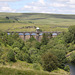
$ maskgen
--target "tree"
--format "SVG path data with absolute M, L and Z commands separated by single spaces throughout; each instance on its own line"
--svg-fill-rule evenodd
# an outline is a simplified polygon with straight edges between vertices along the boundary
M 44 70 L 51 71 L 58 68 L 58 61 L 57 57 L 52 54 L 47 52 L 48 53 L 44 53 L 42 56 L 42 63 Z
M 65 33 L 64 37 L 64 41 L 67 43 L 71 43 L 74 39 L 74 35 L 72 33 L 68 32 L 66 33 Z
M 11 61 L 15 62 L 16 61 L 14 51 L 12 50 L 10 50 L 7 55 L 8 60 Z
M 44 33 L 43 35 L 43 39 L 42 37 L 41 43 L 42 45 L 46 45 L 47 44 L 49 39 L 48 38 L 48 34 Z
M 14 37 L 15 41 L 18 37 L 19 39 L 19 37 L 18 33 L 14 33 L 12 36 L 13 39 Z
M 65 54 L 66 54 L 65 50 L 61 49 L 63 50 L 55 49 L 50 49 L 49 52 L 50 52 L 54 55 L 58 57 L 58 61 L 61 62 L 65 59 Z
M 74 52 L 70 55 L 71 59 L 71 62 L 75 64 L 75 52 Z
M 36 40 L 35 47 L 35 48 L 40 49 L 41 43 L 37 41 Z
M 9 20 L 9 17 L 5 16 L 7 17 L 5 18 Z
M 64 69 L 65 71 L 69 72 L 70 70 L 70 69 L 69 65 L 66 65 Z
M 27 41 L 31 42 L 36 40 L 32 35 L 31 38 Z
M 14 42 L 14 39 L 12 37 L 8 36 L 7 43 L 8 45 L 12 46 Z
M 18 47 L 20 50 L 22 47 L 22 43 L 21 43 L 17 41 L 15 41 L 12 46 L 13 48 Z
M 74 41 L 75 44 L 75 26 L 71 26 L 68 28 L 68 32 L 64 35 L 64 39 L 66 43 L 70 43 Z
M 70 33 L 75 34 L 75 24 L 74 26 L 70 26 L 68 29 Z
M 22 60 L 20 61 L 25 61 L 30 62 L 28 53 L 23 53 L 25 52 L 21 51 L 20 52 L 16 54 L 17 59 Z

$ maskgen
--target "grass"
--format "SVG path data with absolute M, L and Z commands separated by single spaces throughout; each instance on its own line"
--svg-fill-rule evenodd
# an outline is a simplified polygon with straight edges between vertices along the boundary
M 6 65 L 4 65 L 0 64 L 0 75 L 69 75 L 69 73 L 61 69 L 55 70 L 51 72 L 43 71 L 41 67 L 40 66 L 41 69 L 40 70 L 36 70 L 33 68 L 33 64 L 31 64 L 26 62 L 20 61 L 16 61 L 18 62 L 12 63 L 14 62 L 6 63 Z
M 58 72 L 53 72 L 51 73 L 42 71 L 32 70 L 21 70 L 10 68 L 6 68 L 8 67 L 4 68 L 6 67 L 0 67 L 0 75 L 69 75 L 69 74 L 62 70 L 61 70 Z
M 0 75 L 51 75 L 49 73 L 41 72 L 33 70 L 20 70 L 9 68 L 0 67 Z
M 35 26 L 40 28 L 41 29 L 43 30 L 41 31 L 63 31 L 61 32 L 66 31 L 67 31 L 69 26 L 74 25 L 75 25 L 75 15 L 69 15 L 55 14 L 48 14 L 34 13 L 0 13 L 0 30 L 5 31 L 15 31 L 13 32 L 20 31 L 36 31 L 36 29 L 34 28 L 24 28 L 27 26 Z M 5 18 L 8 17 L 9 17 L 9 19 Z

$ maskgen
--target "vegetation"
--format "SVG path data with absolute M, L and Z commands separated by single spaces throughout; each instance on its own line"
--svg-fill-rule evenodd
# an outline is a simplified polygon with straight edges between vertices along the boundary
M 35 75 L 51 75 L 49 74 L 58 75 L 63 75 L 65 74 L 57 73 L 56 72 L 61 70 L 59 69 L 62 69 L 69 72 L 69 66 L 65 66 L 65 63 L 70 62 L 75 64 L 75 26 L 71 26 L 67 23 L 69 22 L 69 23 L 75 20 L 74 15 L 73 16 L 69 15 L 63 15 L 59 15 L 59 17 L 56 15 L 48 14 L 30 14 L 30 17 L 29 14 L 25 15 L 26 14 L 17 14 L 14 18 L 12 13 L 6 16 L 3 14 L 1 17 L 2 20 L 0 24 L 2 26 L 3 24 L 3 27 L 0 28 L 0 30 L 4 30 L 2 31 L 0 31 L 0 70 L 1 68 L 0 72 L 2 75 L 5 73 L 2 71 L 5 71 L 6 75 L 10 75 L 12 71 L 12 75 L 23 75 L 25 74 L 30 75 L 28 74 Z M 31 38 L 26 41 L 23 41 L 15 31 L 35 31 L 36 29 L 36 27 L 40 27 L 41 31 L 54 31 L 58 31 L 55 29 L 57 28 L 58 29 L 60 28 L 60 30 L 58 30 L 59 31 L 64 31 L 64 29 L 61 30 L 61 28 L 59 24 L 61 24 L 62 26 L 62 21 L 65 21 L 63 26 L 67 31 L 62 33 L 56 37 L 54 37 L 53 39 L 52 34 L 43 34 L 43 37 L 41 41 L 39 42 L 32 36 Z M 9 36 L 5 31 L 14 31 L 14 33 L 12 35 L 10 32 Z M 61 22 L 59 22 L 56 19 L 54 20 L 54 18 L 59 18 L 57 19 L 60 21 L 61 19 Z M 53 30 L 51 26 L 57 27 L 56 28 Z M 10 24 L 8 21 L 9 21 L 12 20 L 12 21 Z M 37 19 L 35 19 L 35 16 L 37 15 Z M 6 21 L 7 19 L 7 23 L 4 20 L 4 19 L 4 17 Z M 53 18 L 53 23 L 49 23 L 52 22 L 52 18 Z M 38 24 L 38 20 L 40 19 L 40 21 Z M 68 16 L 71 18 L 69 19 L 68 20 Z M 46 20 L 45 23 L 42 21 Z M 57 22 L 59 23 L 56 23 L 54 22 L 56 21 Z M 24 71 L 20 70 L 23 69 Z M 4 24 L 3 21 L 4 21 L 5 22 Z M 15 67 L 15 69 L 12 68 Z M 13 70 L 17 69 L 16 70 L 16 71 Z M 65 18 L 67 19 L 62 19 Z M 66 26 L 67 24 L 67 28 Z M 40 17 L 42 18 L 39 18 Z M 47 29 L 49 30 L 46 30 Z
M 0 75 L 6 75 L 4 74 L 9 75 L 65 75 L 63 74 L 68 75 L 68 73 L 66 71 L 62 70 L 57 71 L 49 73 L 49 72 L 40 71 L 34 70 L 22 70 L 11 68 L 6 68 L 8 67 L 4 68 L 6 67 L 0 67 Z
M 5 31 L 11 31 L 9 32 L 14 31 L 12 32 L 21 31 L 36 31 L 36 27 L 39 27 L 41 31 L 68 31 L 68 27 L 74 25 L 75 25 L 75 15 L 68 15 L 54 14 L 49 14 L 35 13 L 0 13 L 0 30 Z
M 59 63 L 56 57 L 57 56 L 52 55 L 54 54 L 49 53 L 45 53 L 42 57 L 42 64 L 44 68 L 44 70 L 51 71 L 58 68 L 58 65 Z
M 65 66 L 64 70 L 69 72 L 70 70 L 69 66 L 67 66 L 69 65 Z

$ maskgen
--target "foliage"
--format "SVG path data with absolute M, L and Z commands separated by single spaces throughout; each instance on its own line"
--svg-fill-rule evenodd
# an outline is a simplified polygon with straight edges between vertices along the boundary
M 38 63 L 34 63 L 33 66 L 34 69 L 36 70 L 40 70 L 40 65 Z
M 42 63 L 44 70 L 51 71 L 58 68 L 58 62 L 59 64 L 57 57 L 52 54 L 47 52 L 48 53 L 44 53 L 42 56 Z
M 48 42 L 48 34 L 45 33 L 44 32 L 43 37 L 41 41 L 42 45 L 46 45 Z
M 31 63 L 33 64 L 33 68 L 37 70 L 40 68 L 38 64 L 34 64 L 37 63 L 41 64 L 44 69 L 45 70 L 50 71 L 54 70 L 58 68 L 60 68 L 64 69 L 64 65 L 66 61 L 67 61 L 65 55 L 66 57 L 66 53 L 70 52 L 75 50 L 75 47 L 73 35 L 72 36 L 70 31 L 69 31 L 65 33 L 63 33 L 61 34 L 56 37 L 52 38 L 52 34 L 48 34 L 44 33 L 43 36 L 42 40 L 39 42 L 36 40 L 35 39 L 33 36 L 28 40 L 24 42 L 23 40 L 19 38 L 19 35 L 15 33 L 8 35 L 6 35 L 8 34 L 4 32 L 0 32 L 0 62 L 4 63 L 8 61 L 11 62 L 9 61 L 13 61 L 13 62 L 17 60 L 18 62 L 18 60 L 23 61 L 27 61 L 25 62 Z M 73 62 L 75 61 L 74 58 L 75 57 L 74 54 L 70 56 L 71 60 L 71 62 L 75 63 Z
M 75 52 L 74 52 L 70 55 L 71 59 L 71 62 L 75 64 Z
M 36 40 L 32 35 L 31 38 L 27 41 L 31 42 L 35 40 Z
M 58 70 L 55 72 L 50 72 L 52 73 L 41 71 L 28 69 L 21 70 L 23 69 L 18 69 L 14 68 L 16 69 L 5 67 L 0 67 L 0 74 L 3 75 L 64 75 L 62 74 L 67 75 L 68 73 L 62 70 Z M 59 71 L 60 71 L 60 72 L 59 73 Z
M 10 50 L 7 55 L 8 60 L 11 61 L 15 62 L 16 61 L 14 51 L 12 50 Z
M 53 49 L 49 50 L 49 52 L 50 52 L 56 56 L 57 56 L 59 61 L 62 62 L 65 58 L 65 53 L 66 55 L 65 50 Z
M 71 26 L 67 29 L 70 30 L 65 34 L 64 38 L 65 37 L 64 39 L 66 43 L 70 43 L 74 41 L 75 44 L 75 26 Z
M 74 35 L 72 33 L 68 32 L 64 35 L 64 39 L 66 43 L 71 43 L 73 40 Z
M 65 66 L 64 70 L 69 72 L 70 70 L 70 68 L 68 64 L 67 66 Z

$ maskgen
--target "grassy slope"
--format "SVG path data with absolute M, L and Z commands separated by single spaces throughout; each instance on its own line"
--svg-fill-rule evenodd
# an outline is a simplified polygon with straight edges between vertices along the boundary
M 10 68 L 6 68 L 8 67 L 4 68 L 6 67 L 0 67 L 0 75 L 69 75 L 69 74 L 62 70 L 61 70 L 58 72 L 59 71 L 55 72 L 50 72 L 52 73 L 42 71 L 32 70 L 21 70 Z
M 23 27 L 30 26 L 34 26 L 39 27 L 44 31 L 67 31 L 67 28 L 72 25 L 75 25 L 75 15 L 68 15 L 54 14 L 48 14 L 34 13 L 0 13 L 0 22 L 6 22 L 4 23 L 0 23 L 0 30 L 7 31 L 35 31 L 35 28 L 27 28 L 29 29 Z M 6 19 L 6 16 L 10 18 L 8 19 Z M 12 22 L 15 21 L 15 23 Z M 11 23 L 8 22 L 10 21 Z M 6 23 L 7 21 L 8 23 Z
M 59 69 L 52 72 L 43 71 L 42 69 L 40 70 L 36 70 L 33 68 L 33 64 L 25 63 L 27 62 L 17 61 L 19 62 L 11 63 L 13 62 L 9 63 L 5 63 L 7 64 L 5 65 L 0 64 L 0 75 L 68 75 L 70 74 L 65 71 L 60 69 Z

